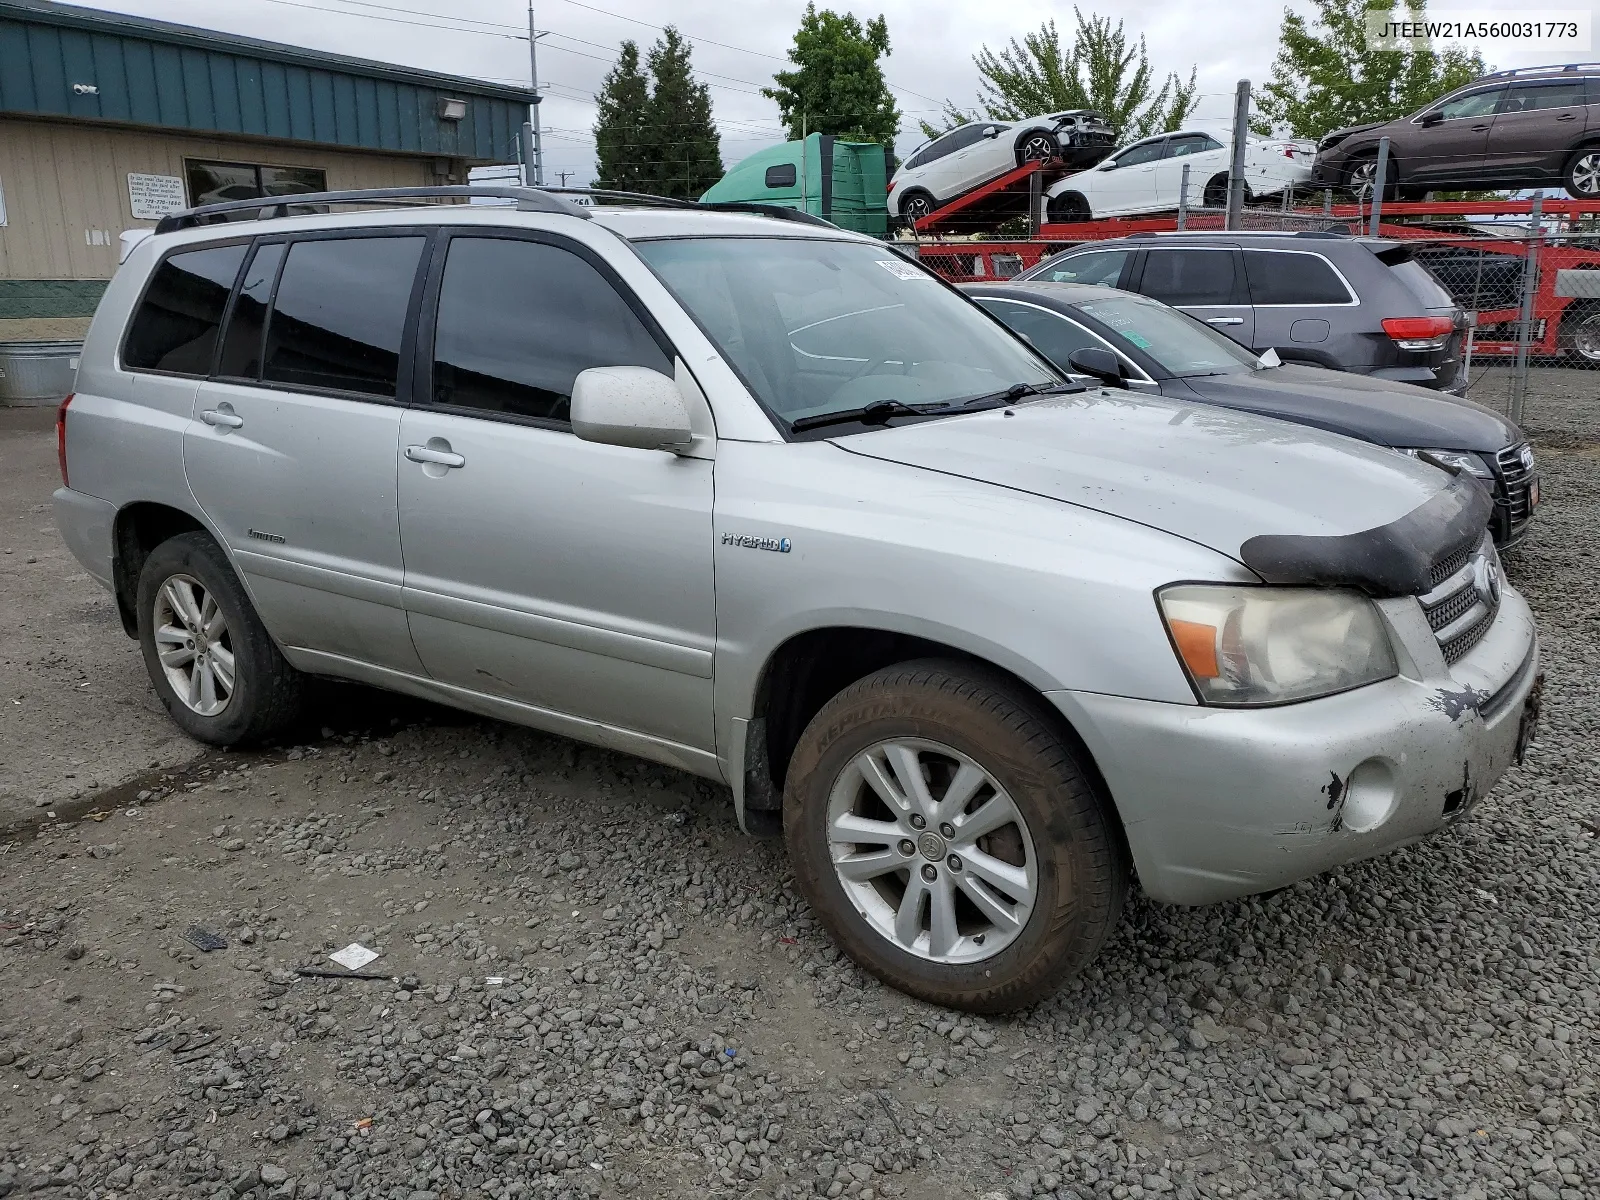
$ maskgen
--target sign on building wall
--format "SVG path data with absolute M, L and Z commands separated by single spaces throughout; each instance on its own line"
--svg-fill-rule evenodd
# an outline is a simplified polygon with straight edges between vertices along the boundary
M 187 208 L 182 179 L 177 177 L 129 172 L 127 179 L 132 217 L 136 219 L 155 220 Z

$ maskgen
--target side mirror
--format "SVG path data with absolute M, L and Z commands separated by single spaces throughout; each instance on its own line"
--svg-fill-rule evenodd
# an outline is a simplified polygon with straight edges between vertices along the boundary
M 1442 110 L 1433 110 L 1423 115 L 1419 123 L 1424 127 L 1430 127 L 1438 125 L 1445 119 Z
M 993 139 L 998 137 L 1000 132 L 999 128 L 994 126 L 989 126 L 984 129 L 982 136 L 987 139 Z
M 674 451 L 688 446 L 692 439 L 688 409 L 673 379 L 650 368 L 634 366 L 587 368 L 576 377 L 571 397 L 571 424 L 577 437 L 590 442 L 644 449 Z
M 1119 361 L 1113 351 L 1100 347 L 1084 347 L 1073 351 L 1069 356 L 1068 365 L 1070 370 L 1118 387 L 1125 386 Z

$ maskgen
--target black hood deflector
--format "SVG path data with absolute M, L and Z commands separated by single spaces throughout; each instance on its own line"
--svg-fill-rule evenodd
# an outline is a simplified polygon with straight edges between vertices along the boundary
M 1451 483 L 1415 510 L 1388 524 L 1350 534 L 1327 536 L 1275 534 L 1253 536 L 1241 546 L 1240 560 L 1270 585 L 1355 587 L 1375 597 L 1419 595 L 1432 590 L 1431 567 L 1465 548 L 1474 547 L 1483 539 L 1494 504 L 1489 491 L 1468 473 L 1458 471 Z

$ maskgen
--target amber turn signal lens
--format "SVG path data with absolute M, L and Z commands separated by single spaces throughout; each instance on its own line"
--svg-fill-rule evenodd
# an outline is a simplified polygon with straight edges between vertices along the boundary
M 1217 630 L 1213 626 L 1197 622 L 1175 619 L 1168 622 L 1179 653 L 1191 674 L 1196 678 L 1213 679 L 1220 675 L 1216 646 Z

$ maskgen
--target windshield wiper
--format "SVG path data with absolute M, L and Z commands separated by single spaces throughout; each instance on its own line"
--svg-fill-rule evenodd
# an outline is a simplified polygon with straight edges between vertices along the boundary
M 957 405 L 941 410 L 941 412 L 951 414 L 1005 406 L 1025 397 L 1074 393 L 1088 390 L 1086 385 L 1076 383 L 1065 382 L 1044 386 L 1020 383 L 1003 390 L 974 397 Z
M 948 408 L 947 403 L 923 406 L 911 406 L 897 400 L 879 400 L 864 406 L 798 418 L 790 424 L 791 432 L 800 432 L 839 423 L 859 423 L 867 425 L 884 425 L 891 417 L 905 415 L 923 415 Z

